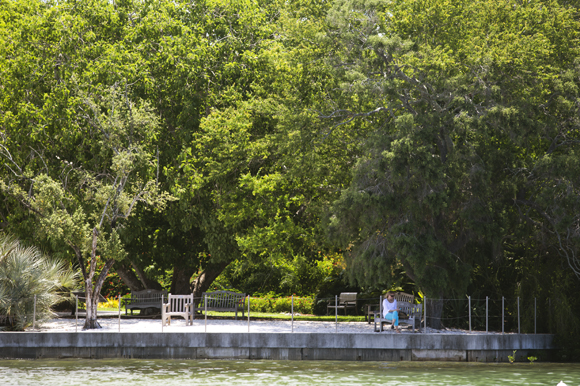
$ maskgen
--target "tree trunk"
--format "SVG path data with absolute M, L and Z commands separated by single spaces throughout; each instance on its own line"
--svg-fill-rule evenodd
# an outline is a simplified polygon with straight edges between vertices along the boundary
M 100 291 L 108 273 L 114 263 L 114 259 L 110 259 L 106 261 L 106 262 L 96 282 L 93 287 L 89 281 L 88 285 L 89 291 L 87 291 L 86 308 L 86 315 L 85 325 L 83 326 L 83 330 L 90 329 L 97 329 L 101 327 L 97 319 L 97 308 L 100 296 Z M 89 300 L 91 304 L 90 308 L 92 310 L 89 311 Z M 89 297 L 89 292 L 92 294 Z
M 172 280 L 171 293 L 178 294 L 188 294 L 192 293 L 190 282 L 190 280 L 194 272 L 194 268 L 179 266 L 175 265 L 174 268 Z
M 83 268 L 83 272 L 85 283 L 85 297 L 86 315 L 83 330 L 90 329 L 97 329 L 101 327 L 97 320 L 97 314 L 98 296 L 97 298 L 97 302 L 94 301 L 94 290 L 92 282 L 96 269 L 96 254 L 97 242 L 99 233 L 96 227 L 93 230 L 91 253 L 91 259 L 89 265 L 89 271 L 84 270 L 84 265 Z
M 92 280 L 92 276 L 87 276 L 85 279 L 85 306 L 86 310 L 85 323 L 82 330 L 93 329 L 97 329 L 101 327 L 97 319 L 97 302 L 94 302 Z
M 133 261 L 129 259 L 129 261 L 135 272 L 137 276 L 143 285 L 145 290 L 146 289 L 151 289 L 162 290 L 162 286 L 156 281 L 149 279 L 140 267 Z
M 93 278 L 96 272 L 96 264 L 97 266 L 96 255 L 97 244 L 99 233 L 96 227 L 93 230 L 93 237 L 91 249 L 91 257 L 88 274 L 85 269 L 83 272 L 85 281 L 86 313 L 85 323 L 82 330 L 93 329 L 97 329 L 101 327 L 97 319 L 97 308 L 101 289 L 106 277 L 114 262 L 113 258 L 106 261 L 93 287 Z
M 207 291 L 207 290 L 216 278 L 220 275 L 230 262 L 225 262 L 206 267 L 206 268 L 192 284 L 192 291 L 194 295 L 194 298 L 201 298 L 202 293 Z
M 143 284 L 135 274 L 131 268 L 121 263 L 119 263 L 115 266 L 115 270 L 118 275 L 124 283 L 126 285 L 130 288 L 131 291 L 140 291 L 146 289 Z
M 161 290 L 162 288 L 160 284 L 156 281 L 149 279 L 145 275 L 142 271 L 137 269 L 133 270 L 136 266 L 132 261 L 131 266 L 121 263 L 115 264 L 115 270 L 123 282 L 133 291 L 139 291 L 147 289 L 154 289 Z M 137 275 L 135 271 L 138 273 Z

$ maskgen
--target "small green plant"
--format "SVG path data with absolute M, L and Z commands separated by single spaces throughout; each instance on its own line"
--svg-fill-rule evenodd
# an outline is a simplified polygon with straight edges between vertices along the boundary
M 516 356 L 516 354 L 517 350 L 513 350 L 513 354 L 512 355 L 508 355 L 508 359 L 510 363 L 514 363 Z
M 531 363 L 532 363 L 538 359 L 538 358 L 534 356 L 530 356 L 527 358 L 530 362 Z

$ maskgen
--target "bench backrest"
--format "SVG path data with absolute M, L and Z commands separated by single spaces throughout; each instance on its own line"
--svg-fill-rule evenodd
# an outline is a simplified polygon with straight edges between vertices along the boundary
M 358 293 L 348 293 L 344 292 L 346 293 L 340 293 L 339 300 L 339 304 L 350 303 L 356 303 Z
M 399 302 L 407 302 L 411 304 L 415 303 L 414 302 L 414 295 L 409 294 L 402 292 L 398 292 L 394 296 L 398 303 Z
M 131 292 L 131 302 L 139 302 L 148 303 L 157 302 L 157 301 L 161 302 L 162 296 L 167 300 L 167 290 L 162 290 L 146 289 L 146 290 Z
M 409 317 L 418 317 L 420 318 L 422 314 L 422 306 L 423 305 L 419 304 L 418 305 L 409 303 L 410 302 L 403 301 L 399 302 L 398 300 L 397 305 L 397 307 L 402 311 L 406 313 Z
M 193 294 L 185 295 L 172 295 L 170 292 L 167 297 L 167 301 L 170 305 L 169 309 L 171 313 L 172 312 L 183 312 L 187 311 L 189 305 L 193 303 Z
M 203 308 L 205 304 L 205 299 L 207 296 L 207 306 L 213 308 L 228 308 L 243 307 L 246 295 L 245 293 L 240 293 L 228 291 L 217 291 L 213 292 L 203 292 L 200 305 L 200 308 Z

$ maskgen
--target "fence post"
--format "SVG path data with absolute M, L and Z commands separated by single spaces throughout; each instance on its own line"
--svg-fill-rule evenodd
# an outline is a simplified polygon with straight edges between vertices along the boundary
M 205 333 L 207 333 L 207 294 L 205 294 L 204 297 L 204 303 L 205 313 L 204 311 L 205 317 Z
M 78 295 L 75 295 L 75 332 L 78 332 Z
M 339 332 L 338 331 L 337 314 L 337 295 L 335 295 L 335 333 Z
M 504 317 L 505 307 L 504 302 L 504 298 L 502 295 L 501 300 L 501 331 L 502 335 L 504 332 L 504 325 L 503 327 L 504 321 Z
M 33 314 L 33 328 L 32 326 L 33 332 L 35 329 L 35 323 L 36 305 L 37 297 L 35 293 L 34 297 Z
M 551 310 L 551 300 L 552 299 L 548 298 L 548 314 L 550 314 Z M 551 328 L 552 322 L 551 324 L 551 319 L 548 319 L 548 330 L 550 333 L 552 329 Z
M 471 298 L 472 297 L 468 296 L 468 303 L 469 313 L 468 311 L 469 317 L 469 331 L 472 332 L 471 323 Z
M 162 334 L 164 330 L 164 322 L 163 318 L 164 314 L 164 296 L 162 293 L 161 300 L 161 307 L 162 323 Z M 141 314 L 141 311 L 140 312 Z
M 291 331 L 293 334 L 293 311 L 294 299 L 292 294 L 291 307 L 291 316 L 292 314 L 291 319 L 292 317 L 291 322 Z
M 518 334 L 522 333 L 521 332 L 520 329 L 520 306 L 519 299 L 520 299 L 518 295 L 517 300 L 517 304 L 518 320 Z
M 488 333 L 488 296 L 486 296 L 486 333 Z
M 380 314 L 379 315 L 379 319 L 382 319 L 383 315 L 383 311 L 382 307 L 383 299 L 381 294 L 379 297 L 379 310 Z M 379 331 L 382 332 L 382 321 L 380 322 Z M 376 325 L 376 318 L 375 320 L 375 327 Z M 369 315 L 369 321 L 370 319 L 370 313 Z
M 250 298 L 251 298 L 249 294 L 248 296 L 248 333 L 250 333 Z
M 537 334 L 537 320 L 536 316 L 537 306 L 537 299 L 535 296 L 534 301 L 534 334 Z
M 120 332 L 121 313 L 121 296 L 119 293 L 118 298 L 118 331 Z
M 427 314 L 426 310 L 427 306 L 427 298 L 425 295 L 424 300 L 424 331 L 426 334 L 427 330 Z

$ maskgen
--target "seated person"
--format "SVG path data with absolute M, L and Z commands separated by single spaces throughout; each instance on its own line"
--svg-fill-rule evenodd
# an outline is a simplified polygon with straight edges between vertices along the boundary
M 399 310 L 397 307 L 397 300 L 394 298 L 395 294 L 393 291 L 388 291 L 386 297 L 383 301 L 383 318 L 392 321 L 397 333 L 402 333 L 398 326 L 399 324 L 398 312 Z

